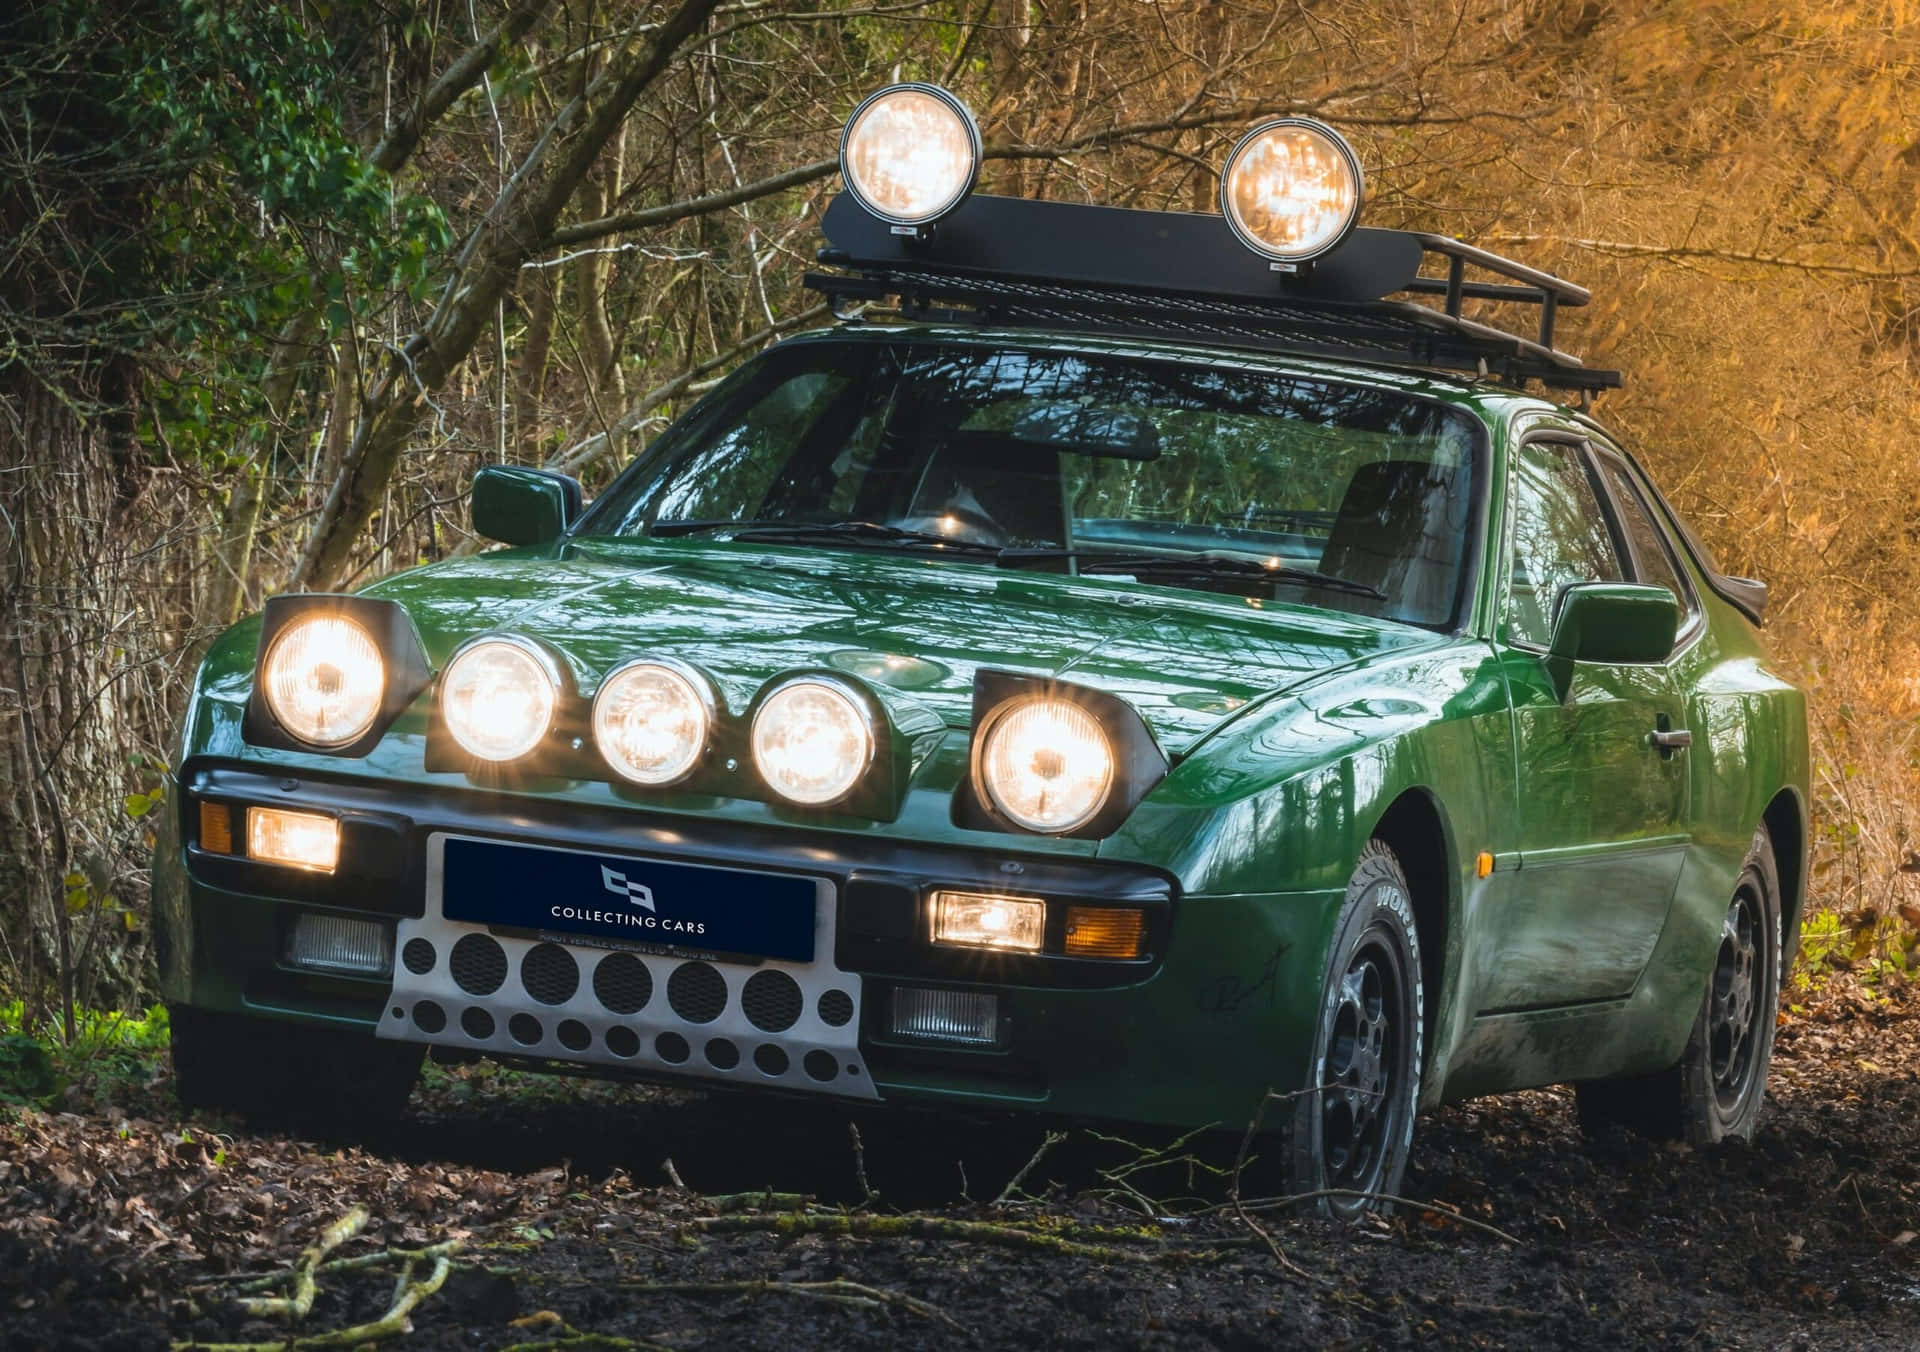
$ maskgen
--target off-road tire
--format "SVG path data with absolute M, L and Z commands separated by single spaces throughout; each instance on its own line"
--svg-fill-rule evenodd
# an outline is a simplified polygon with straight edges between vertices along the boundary
M 1288 1140 L 1289 1192 L 1316 1213 L 1345 1220 L 1392 1205 L 1377 1199 L 1398 1193 L 1407 1162 L 1418 1101 L 1423 1048 L 1424 1013 L 1421 959 L 1409 881 L 1393 850 L 1373 840 L 1363 850 L 1349 882 L 1330 948 L 1318 1011 L 1307 1087 L 1293 1099 Z
M 373 1125 L 402 1115 L 424 1055 L 424 1047 L 378 1040 L 369 1032 L 317 1027 L 176 1005 L 170 1009 L 171 1047 L 175 1094 L 183 1108 L 229 1111 L 243 1115 L 335 1126 Z
M 1620 1126 L 1656 1140 L 1683 1140 L 1694 1146 L 1712 1145 L 1729 1138 L 1751 1141 L 1761 1110 L 1774 1039 L 1781 982 L 1782 919 L 1778 875 L 1770 837 L 1765 827 L 1757 828 L 1724 916 L 1720 948 L 1684 1052 L 1675 1065 L 1648 1075 L 1575 1084 L 1578 1124 L 1590 1137 Z

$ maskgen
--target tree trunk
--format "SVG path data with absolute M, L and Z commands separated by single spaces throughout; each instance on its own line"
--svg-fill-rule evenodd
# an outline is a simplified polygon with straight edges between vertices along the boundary
M 142 828 L 128 816 L 124 797 L 151 772 L 130 764 L 157 729 L 134 726 L 130 714 L 166 712 L 143 698 L 138 683 L 157 676 L 156 658 L 179 638 L 159 633 L 151 615 L 152 595 L 133 556 L 152 541 L 134 540 L 126 520 L 138 497 L 139 471 L 131 454 L 125 416 L 90 411 L 126 406 L 119 371 L 93 371 L 57 389 L 18 365 L 0 373 L 0 553 L 6 561 L 0 597 L 0 866 L 0 932 L 30 1008 L 52 987 L 68 1033 L 78 984 L 74 914 L 99 918 L 109 889 L 138 869 Z M 121 997 L 135 989 L 140 975 L 124 960 L 109 985 Z

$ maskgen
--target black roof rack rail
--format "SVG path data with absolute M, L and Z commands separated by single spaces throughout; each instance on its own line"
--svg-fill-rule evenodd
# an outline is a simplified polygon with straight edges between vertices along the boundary
M 1461 372 L 1520 387 L 1528 381 L 1588 393 L 1620 386 L 1619 372 L 1590 368 L 1552 345 L 1558 307 L 1589 303 L 1589 292 L 1553 275 L 1440 235 L 1362 228 L 1308 269 L 1286 273 L 1239 245 L 1221 217 L 974 195 L 928 234 L 900 236 L 846 195 L 833 201 L 822 225 L 829 241 L 819 260 L 843 271 L 807 274 L 804 285 L 826 295 L 843 318 L 850 304 L 896 300 L 904 318 L 934 322 L 1058 328 L 1117 335 L 1151 336 L 1391 366 Z M 1537 336 L 1523 336 L 1462 316 L 1468 299 L 1539 305 Z M 1386 298 L 1397 293 L 1442 296 L 1442 307 Z M 1446 260 L 1446 276 L 1424 276 L 1421 263 L 1431 255 Z M 1470 266 L 1505 280 L 1467 280 Z

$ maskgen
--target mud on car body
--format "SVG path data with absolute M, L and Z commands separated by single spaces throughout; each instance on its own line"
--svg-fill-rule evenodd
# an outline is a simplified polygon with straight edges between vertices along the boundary
M 510 548 L 392 576 L 353 595 L 282 595 L 213 644 L 194 688 L 154 878 L 180 1093 L 192 1103 L 395 1111 L 424 1051 L 758 1091 L 1239 1130 L 1256 1117 L 1286 1140 L 1296 1184 L 1347 1211 L 1396 1186 L 1420 1107 L 1515 1087 L 1576 1081 L 1582 1117 L 1703 1141 L 1753 1132 L 1803 892 L 1808 762 L 1803 697 L 1771 666 L 1760 631 L 1764 586 L 1722 574 L 1620 443 L 1576 403 L 1619 382 L 1553 347 L 1555 313 L 1588 297 L 1566 281 L 1438 236 L 1358 228 L 1360 166 L 1337 133 L 1296 119 L 1256 127 L 1228 161 L 1220 217 L 1029 202 L 971 193 L 979 138 L 950 94 L 915 85 L 878 94 L 850 122 L 819 275 L 843 322 L 755 357 L 657 439 L 589 506 L 571 479 L 490 467 L 474 483 L 475 528 Z M 1525 337 L 1464 317 L 1468 305 L 1538 310 Z

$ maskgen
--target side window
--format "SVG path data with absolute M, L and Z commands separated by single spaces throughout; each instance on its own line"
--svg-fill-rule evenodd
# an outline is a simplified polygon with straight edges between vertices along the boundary
M 1669 543 L 1652 518 L 1644 498 L 1623 463 L 1604 455 L 1600 463 L 1616 507 L 1622 529 L 1628 540 L 1636 563 L 1637 581 L 1667 587 L 1679 601 L 1682 614 L 1680 628 L 1684 630 L 1697 612 L 1697 603 L 1690 587 L 1685 583 Z
M 1506 626 L 1507 641 L 1545 647 L 1550 643 L 1558 600 L 1563 589 L 1575 583 L 1625 580 L 1618 549 L 1579 446 L 1557 442 L 1523 443 L 1515 457 L 1512 475 L 1513 558 Z

